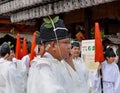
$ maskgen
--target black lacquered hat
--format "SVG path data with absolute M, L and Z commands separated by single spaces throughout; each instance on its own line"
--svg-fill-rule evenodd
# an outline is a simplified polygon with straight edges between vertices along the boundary
M 64 22 L 63 24 L 63 20 L 59 19 L 56 23 L 52 24 L 53 26 L 51 28 L 47 28 L 46 25 L 46 23 L 43 23 L 40 28 L 40 38 L 42 42 L 46 42 L 56 40 L 64 39 L 69 37 L 68 32 L 68 30 L 66 28 Z

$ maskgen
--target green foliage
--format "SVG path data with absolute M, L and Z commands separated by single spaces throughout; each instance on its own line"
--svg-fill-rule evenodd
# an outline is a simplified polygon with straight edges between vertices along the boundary
M 52 23 L 51 22 L 49 18 L 43 18 L 43 20 L 44 22 L 50 24 L 48 23 Z
M 47 22 L 44 26 L 47 28 L 52 28 L 52 24 L 51 23 L 47 24 Z
M 101 36 L 103 39 L 104 35 L 104 31 L 101 31 Z
M 102 28 L 100 32 L 102 38 L 104 38 L 104 30 Z M 94 36 L 94 29 L 92 28 L 90 33 L 93 38 Z
M 12 46 L 10 41 L 7 42 L 11 49 L 12 48 L 14 47 L 13 43 Z
M 40 32 L 38 31 L 36 31 L 36 35 L 39 36 L 40 34 Z
M 52 28 L 53 26 L 51 20 L 48 18 L 43 18 L 43 20 L 45 23 L 44 27 L 45 26 L 47 28 Z M 58 22 L 59 18 L 59 16 L 57 16 L 53 19 L 52 19 L 54 24 Z
M 57 23 L 59 19 L 59 16 L 56 16 L 53 20 L 54 23 Z

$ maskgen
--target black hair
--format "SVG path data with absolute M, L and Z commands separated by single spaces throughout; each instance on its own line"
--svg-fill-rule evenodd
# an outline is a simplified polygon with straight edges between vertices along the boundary
M 10 48 L 7 42 L 4 42 L 1 46 L 0 50 L 0 54 L 3 58 L 6 54 L 10 54 Z
M 110 47 L 106 49 L 105 54 L 105 58 L 108 57 L 116 57 L 116 56 L 112 48 L 110 48 Z
M 73 41 L 71 44 L 71 49 L 75 46 L 80 48 L 80 43 L 77 41 Z

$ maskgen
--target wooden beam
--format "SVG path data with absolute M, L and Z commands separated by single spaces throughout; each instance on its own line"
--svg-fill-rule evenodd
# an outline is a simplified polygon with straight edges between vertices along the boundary
M 12 28 L 0 27 L 0 32 L 5 31 L 10 31 L 11 29 Z
M 115 1 L 117 2 L 113 2 L 105 4 L 104 4 L 97 6 L 96 6 L 92 8 L 92 14 L 93 12 L 92 16 L 93 14 L 92 19 L 92 20 L 96 20 L 106 18 L 120 18 L 120 1 Z
M 75 10 L 70 12 L 66 12 L 64 15 L 64 23 L 66 24 L 70 24 L 75 23 L 84 22 L 84 9 L 78 9 L 80 10 Z
M 23 29 L 15 28 L 14 30 L 15 32 L 13 33 L 22 32 L 27 32 L 31 33 L 35 32 L 35 29 Z M 13 28 L 0 27 L 0 32 L 5 32 L 12 33 L 9 31 Z
M 3 24 L 12 24 L 10 20 L 11 19 L 5 18 L 0 18 L 0 23 Z

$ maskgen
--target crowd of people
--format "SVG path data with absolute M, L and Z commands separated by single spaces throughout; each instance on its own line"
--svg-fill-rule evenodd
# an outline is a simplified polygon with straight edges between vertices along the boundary
M 39 35 L 37 35 L 36 42 L 38 50 L 36 57 L 34 57 L 34 59 L 30 61 L 30 54 L 31 44 L 27 44 L 29 45 L 28 50 L 29 51 L 27 55 L 26 55 L 20 60 L 16 58 L 15 57 L 8 43 L 6 42 L 3 43 L 0 48 L 0 93 L 120 93 L 119 91 L 120 87 L 120 72 L 117 65 L 114 61 L 116 56 L 112 48 L 107 48 L 105 52 L 105 61 L 101 63 L 98 67 L 98 68 L 94 73 L 91 79 L 89 76 L 89 70 L 82 58 L 80 57 L 81 51 L 81 44 L 80 42 L 76 40 L 70 41 L 70 36 L 69 38 L 68 30 L 65 26 L 63 20 L 59 19 L 55 22 L 51 19 L 50 18 L 50 23 L 44 22 L 41 26 Z M 102 75 L 101 77 L 101 73 L 102 71 Z

